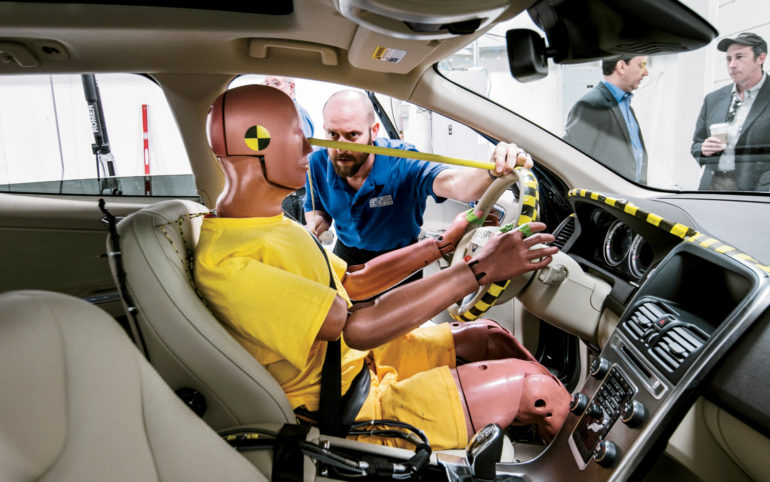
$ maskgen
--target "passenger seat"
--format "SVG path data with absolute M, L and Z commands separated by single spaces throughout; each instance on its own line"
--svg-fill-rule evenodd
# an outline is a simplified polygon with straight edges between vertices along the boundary
M 101 310 L 81 300 L 63 294 L 35 291 L 20 291 L 0 294 L 0 466 L 0 480 L 150 481 L 159 480 L 210 481 L 267 480 L 265 476 L 223 440 L 182 403 L 151 367 L 114 320 Z

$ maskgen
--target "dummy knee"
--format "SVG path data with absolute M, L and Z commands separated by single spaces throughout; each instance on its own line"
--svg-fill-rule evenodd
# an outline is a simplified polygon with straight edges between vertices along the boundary
M 565 421 L 569 411 L 570 395 L 561 383 L 544 367 L 536 362 L 514 359 L 505 359 L 471 363 L 457 367 L 455 375 L 464 405 L 467 424 L 470 429 L 469 436 L 490 423 L 496 423 L 502 427 L 512 425 L 535 425 L 541 438 L 547 442 L 553 439 Z
M 470 322 L 454 322 L 450 324 L 457 358 L 464 362 L 469 362 L 510 358 L 515 358 L 524 360 L 535 361 L 535 359 L 527 349 L 509 332 L 494 321 L 486 319 L 481 319 Z

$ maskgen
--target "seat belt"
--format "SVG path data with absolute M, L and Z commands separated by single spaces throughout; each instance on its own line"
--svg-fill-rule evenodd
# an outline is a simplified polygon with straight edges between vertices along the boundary
M 120 246 L 120 236 L 117 231 L 117 218 L 107 210 L 105 200 L 101 197 L 98 202 L 99 208 L 104 215 L 102 221 L 108 225 L 111 245 L 111 250 L 107 255 L 113 260 L 116 274 L 118 291 L 126 307 L 126 314 L 132 334 L 135 343 L 148 361 L 150 361 L 149 352 L 137 320 L 138 310 L 127 288 L 126 275 L 122 261 L 122 252 Z
M 321 374 L 321 385 L 318 418 L 319 431 L 324 434 L 341 437 L 345 437 L 354 418 L 357 413 L 345 413 L 352 420 L 343 420 L 343 413 L 341 389 L 341 337 L 336 340 L 327 342 L 327 347 Z M 360 395 L 364 383 L 368 391 L 370 379 L 368 368 L 364 362 L 362 370 L 355 378 L 349 390 L 352 396 Z M 337 289 L 330 262 L 325 250 L 313 234 L 311 235 L 324 257 L 329 273 L 329 285 L 336 293 Z M 347 406 L 351 403 L 359 404 L 355 400 L 346 396 Z M 346 412 L 351 411 L 349 406 Z

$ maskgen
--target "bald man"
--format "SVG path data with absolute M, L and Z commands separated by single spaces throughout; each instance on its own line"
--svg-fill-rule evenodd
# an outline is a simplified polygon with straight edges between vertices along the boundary
M 431 162 L 333 149 L 315 151 L 309 158 L 312 193 L 309 185 L 304 207 L 307 225 L 318 236 L 329 229 L 334 220 L 338 239 L 333 252 L 351 265 L 362 264 L 379 255 L 415 243 L 420 232 L 427 198 L 431 196 L 439 203 L 449 198 L 467 202 L 478 200 L 496 177 L 508 174 L 517 166 L 532 167 L 531 158 L 514 144 L 499 143 L 490 158 L 496 167 L 494 172 L 468 168 L 451 168 Z M 325 139 L 415 151 L 414 146 L 399 140 L 377 138 L 379 126 L 370 100 L 362 91 L 344 90 L 331 95 L 323 109 Z

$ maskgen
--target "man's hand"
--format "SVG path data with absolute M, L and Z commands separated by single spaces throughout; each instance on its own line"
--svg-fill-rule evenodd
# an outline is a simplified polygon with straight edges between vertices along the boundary
M 551 246 L 531 249 L 534 245 L 554 242 L 554 236 L 547 233 L 539 233 L 546 228 L 545 223 L 537 222 L 525 224 L 533 234 L 525 238 L 524 233 L 518 229 L 507 233 L 494 236 L 489 240 L 480 253 L 473 258 L 469 264 L 480 285 L 485 285 L 493 282 L 507 280 L 529 271 L 540 269 L 548 265 L 552 260 L 552 256 L 558 252 L 558 248 Z
M 716 136 L 712 136 L 705 139 L 702 144 L 701 148 L 701 152 L 703 155 L 708 157 L 721 152 L 726 148 L 726 144 L 723 144 Z
M 516 145 L 516 144 L 501 142 L 496 145 L 489 161 L 495 163 L 495 169 L 490 173 L 495 177 L 499 177 L 512 173 L 515 167 L 523 167 L 529 169 L 533 168 L 533 162 L 530 155 L 525 151 Z
M 314 211 L 305 212 L 306 227 L 318 238 L 322 233 L 328 231 L 331 225 L 331 219 L 327 213 L 318 210 Z

